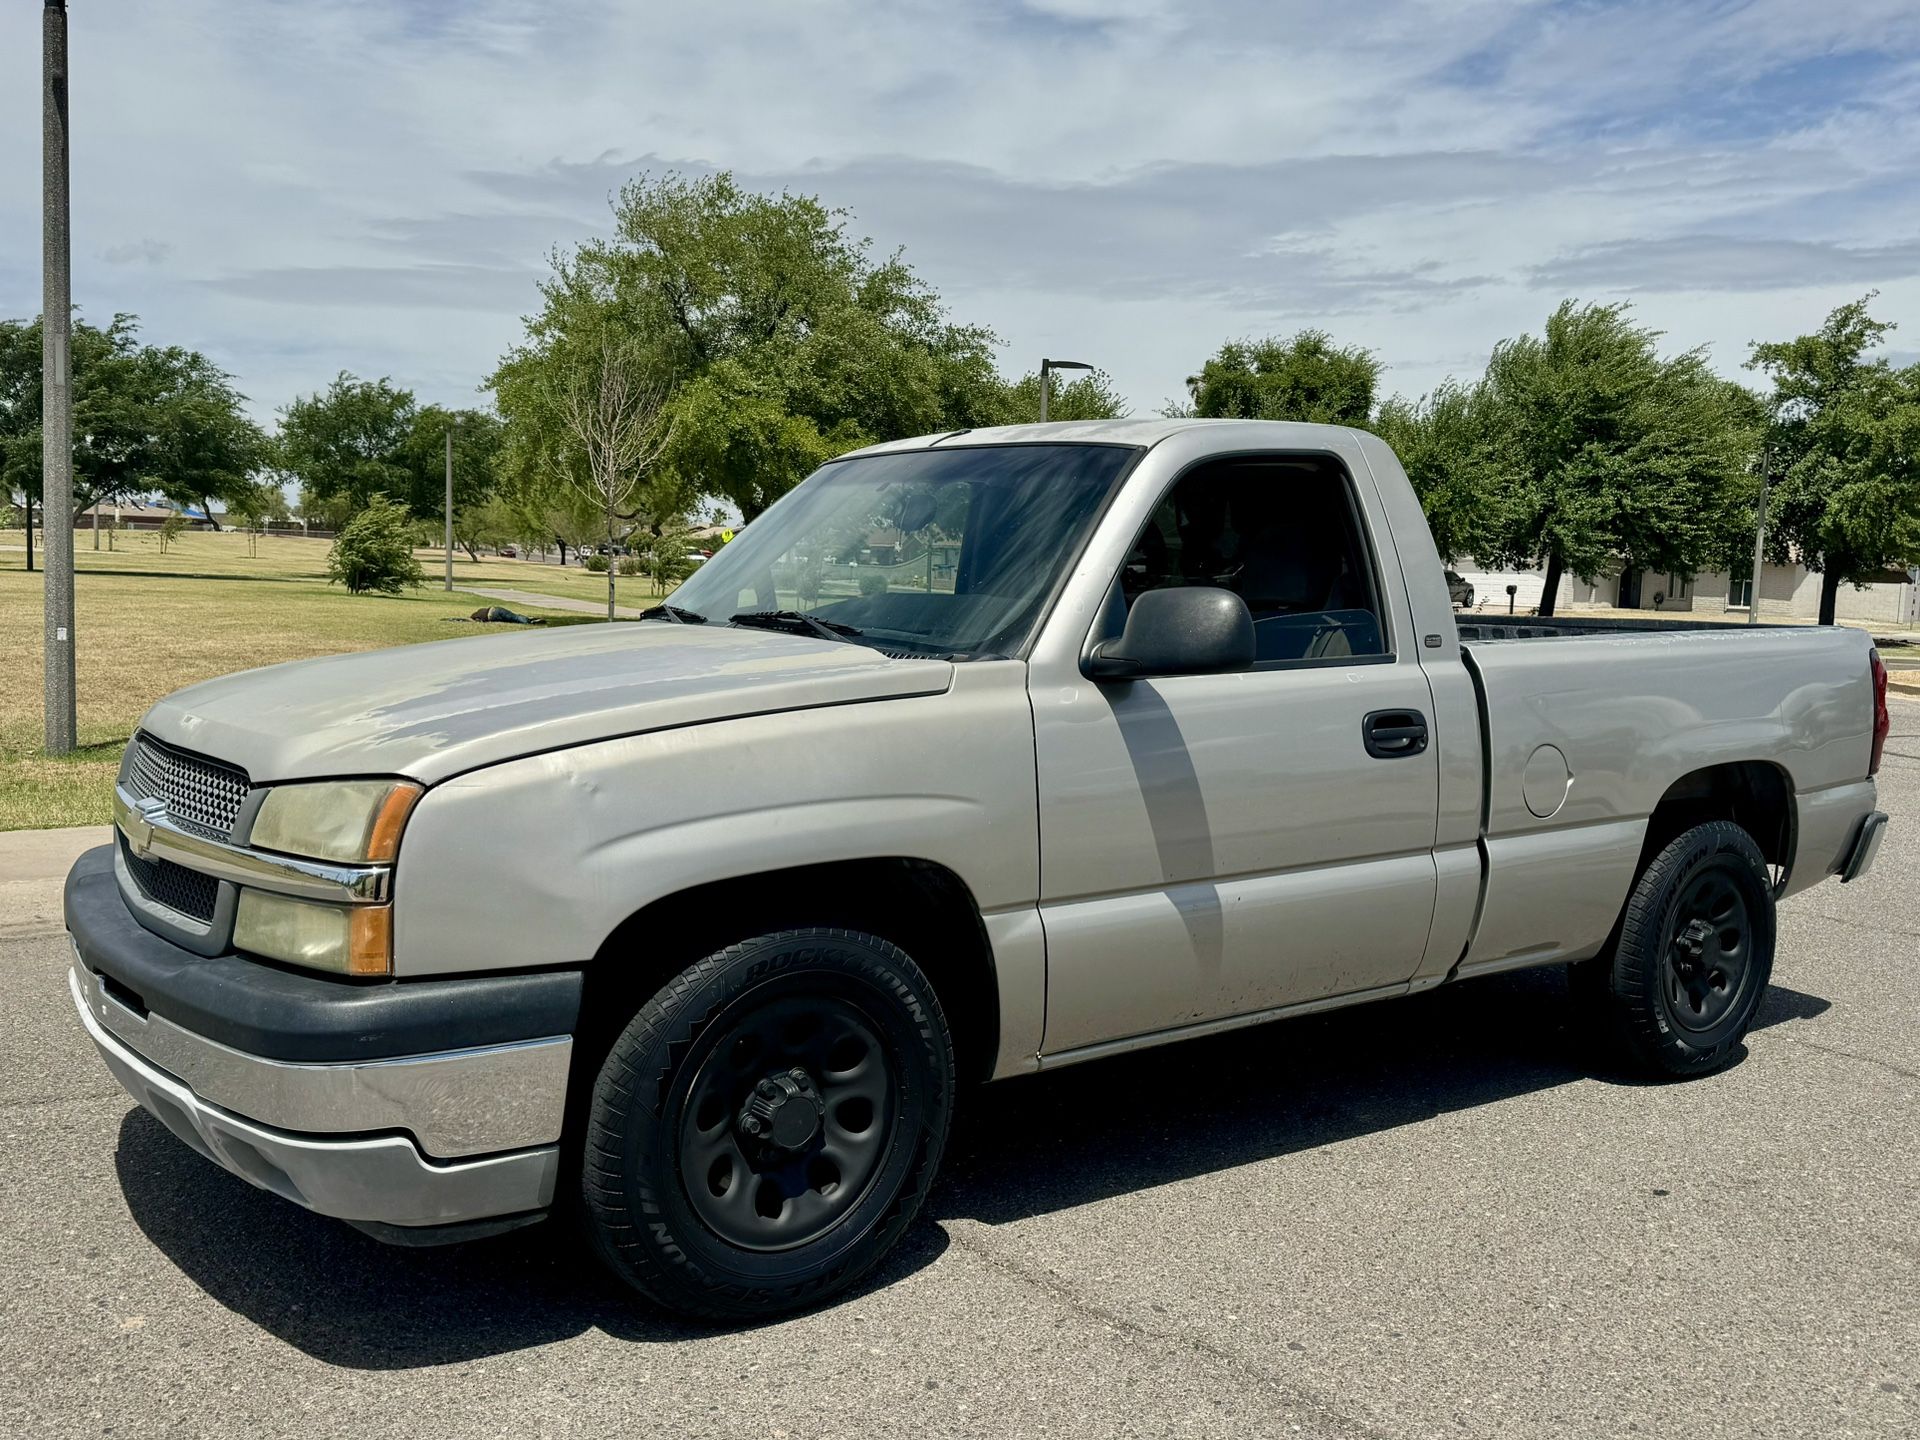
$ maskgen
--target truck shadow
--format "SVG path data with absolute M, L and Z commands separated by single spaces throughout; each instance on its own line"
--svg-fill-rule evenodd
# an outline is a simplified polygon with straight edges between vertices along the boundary
M 1584 1079 L 1628 1087 L 1655 1083 L 1595 1063 L 1593 1043 L 1575 1023 L 1563 966 L 1464 982 L 1387 1004 L 1362 1006 L 1174 1045 L 983 1088 L 969 1097 L 949 1148 L 942 1185 L 929 1206 L 934 1216 L 1000 1223 L 1322 1146 Z M 1749 1034 L 1789 1020 L 1814 1018 L 1831 1007 L 1825 999 L 1773 985 Z
M 948 1245 L 942 1219 L 1005 1222 L 1288 1154 L 1584 1079 L 1634 1083 L 1585 1065 L 1582 1039 L 1569 1027 L 1563 971 L 1549 970 L 1489 978 L 1391 1004 L 1285 1022 L 987 1087 L 965 1097 L 943 1174 L 921 1222 L 861 1290 L 887 1286 L 932 1264 Z M 115 1161 L 120 1186 L 139 1230 L 210 1297 L 297 1349 L 330 1364 L 374 1370 L 428 1367 L 508 1353 L 597 1330 L 632 1341 L 676 1341 L 715 1333 L 661 1318 L 602 1273 L 562 1225 L 547 1225 L 457 1247 L 394 1249 L 255 1189 L 193 1153 L 137 1107 L 122 1121 Z M 1754 1028 L 1820 1015 L 1828 1001 L 1775 986 Z

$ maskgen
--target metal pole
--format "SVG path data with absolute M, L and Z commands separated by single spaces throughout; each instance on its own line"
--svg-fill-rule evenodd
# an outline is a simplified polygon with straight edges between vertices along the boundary
M 1758 624 L 1760 609 L 1760 584 L 1764 555 L 1768 501 L 1772 480 L 1771 465 L 1763 476 L 1763 487 L 1758 507 L 1758 514 L 1752 564 L 1747 625 Z
M 1039 423 L 1045 423 L 1048 418 L 1048 398 L 1049 380 L 1051 361 L 1044 357 L 1040 369 L 1039 394 Z
M 445 438 L 445 498 L 444 502 L 445 590 L 450 594 L 453 590 L 453 437 L 457 421 L 448 425 Z
M 45 752 L 51 756 L 69 754 L 76 744 L 74 637 L 74 533 L 72 505 L 70 350 L 71 304 L 68 172 L 68 53 L 66 0 L 46 0 L 43 12 L 43 527 L 45 546 L 44 607 L 44 690 Z

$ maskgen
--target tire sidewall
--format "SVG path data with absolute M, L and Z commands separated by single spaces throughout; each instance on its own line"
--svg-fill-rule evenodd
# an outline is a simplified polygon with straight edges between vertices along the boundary
M 1648 865 L 1629 907 L 1614 965 L 1613 991 L 1634 1050 L 1656 1068 L 1670 1074 L 1691 1075 L 1717 1068 L 1734 1058 L 1769 984 L 1776 939 L 1776 920 L 1772 884 L 1765 860 L 1748 832 L 1730 822 L 1718 821 L 1695 827 L 1672 842 Z M 1668 953 L 1680 901 L 1691 881 L 1717 867 L 1742 891 L 1750 928 L 1750 958 L 1742 981 L 1745 991 L 1710 1029 L 1690 1030 L 1676 1020 L 1667 984 Z
M 769 934 L 708 957 L 647 1003 L 614 1049 L 633 1039 L 624 1068 L 607 1063 L 596 1084 L 589 1124 L 589 1153 L 618 1154 L 617 1166 L 601 1168 L 599 1196 L 589 1195 L 589 1208 L 624 1210 L 629 1221 L 612 1236 L 600 1225 L 601 1251 L 639 1287 L 686 1309 L 745 1315 L 797 1308 L 845 1287 L 879 1259 L 912 1221 L 941 1156 L 951 1108 L 954 1064 L 946 1025 L 927 979 L 904 953 L 877 937 L 844 931 L 800 930 Z M 678 1133 L 690 1088 L 704 1061 L 731 1031 L 731 1020 L 786 996 L 827 993 L 855 1005 L 880 1038 L 896 1080 L 886 1153 L 860 1201 L 824 1234 L 791 1249 L 762 1252 L 737 1247 L 713 1232 L 691 1207 L 680 1165 Z

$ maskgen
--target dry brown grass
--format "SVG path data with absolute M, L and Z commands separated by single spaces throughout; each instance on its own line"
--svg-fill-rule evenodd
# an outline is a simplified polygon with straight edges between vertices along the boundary
M 25 573 L 23 536 L 0 531 L 0 655 L 6 656 L 7 678 L 0 680 L 0 830 L 106 822 L 118 753 L 141 714 L 157 699 L 185 685 L 233 671 L 315 656 L 451 638 L 474 630 L 450 623 L 486 601 L 429 587 L 396 597 L 352 596 L 324 581 L 325 544 L 292 538 L 262 538 L 251 556 L 244 535 L 189 534 L 160 553 L 156 534 L 121 534 L 113 552 L 93 552 L 86 532 L 78 534 L 76 589 L 79 754 L 59 760 L 44 757 L 41 677 L 42 575 Z M 604 576 L 510 560 L 469 561 L 459 557 L 455 584 L 495 585 L 592 600 L 604 597 Z M 622 577 L 622 598 L 640 599 L 638 579 Z M 436 577 L 441 556 L 422 553 L 423 568 Z M 556 623 L 586 618 L 542 611 Z

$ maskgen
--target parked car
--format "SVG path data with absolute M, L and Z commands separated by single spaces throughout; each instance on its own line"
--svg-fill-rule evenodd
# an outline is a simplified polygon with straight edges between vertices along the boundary
M 504 558 L 517 558 L 518 554 L 516 546 L 510 545 L 503 545 L 497 549 L 497 554 Z
M 1446 585 L 1451 602 L 1456 609 L 1469 609 L 1475 604 L 1475 590 L 1473 585 L 1456 572 L 1449 568 L 1444 572 Z
M 1888 728 L 1883 669 L 1866 633 L 1844 628 L 1622 628 L 1589 621 L 1459 623 L 1416 495 L 1384 442 L 1351 429 L 1259 422 L 1156 420 L 992 429 L 886 444 L 829 462 L 686 581 L 646 622 L 481 637 L 283 665 L 197 684 L 154 705 L 128 746 L 115 790 L 116 840 L 80 860 L 65 886 L 73 1001 L 107 1068 L 189 1146 L 259 1187 L 402 1244 L 468 1239 L 576 1208 L 607 1266 L 666 1308 L 707 1317 L 756 1317 L 816 1303 L 856 1282 L 910 1227 L 937 1173 L 958 1087 L 1524 967 L 1572 963 L 1577 1011 L 1624 1062 L 1655 1078 L 1702 1075 L 1734 1060 L 1769 981 L 1779 897 L 1867 872 L 1885 830 L 1874 782 Z M 934 495 L 955 486 L 952 590 L 901 580 L 798 600 L 810 561 L 864 528 L 903 485 Z

